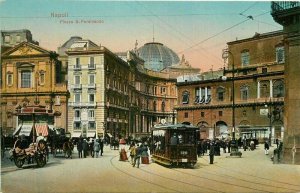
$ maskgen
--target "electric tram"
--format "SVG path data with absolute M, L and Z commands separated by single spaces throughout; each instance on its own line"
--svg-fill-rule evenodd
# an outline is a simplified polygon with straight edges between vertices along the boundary
M 198 128 L 194 126 L 181 124 L 164 124 L 158 125 L 153 127 L 151 132 L 152 142 L 152 160 L 166 166 L 185 166 L 183 167 L 191 166 L 193 167 L 197 161 L 197 141 L 199 137 Z

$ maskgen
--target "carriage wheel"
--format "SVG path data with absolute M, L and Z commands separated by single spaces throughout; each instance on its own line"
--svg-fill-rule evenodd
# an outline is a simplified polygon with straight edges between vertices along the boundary
M 15 165 L 19 168 L 23 168 L 22 167 L 25 161 L 25 159 L 20 159 L 17 157 L 15 157 L 14 160 Z
M 46 155 L 44 154 L 37 154 L 36 157 L 36 161 L 38 166 L 41 167 L 45 166 L 47 161 L 46 159 Z

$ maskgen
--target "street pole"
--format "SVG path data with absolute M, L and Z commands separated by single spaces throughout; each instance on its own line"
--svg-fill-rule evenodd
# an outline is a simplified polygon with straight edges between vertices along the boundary
M 235 72 L 234 61 L 234 57 L 232 53 L 227 49 L 224 49 L 223 51 L 222 58 L 225 60 L 229 58 L 229 54 L 231 55 L 232 61 L 232 82 L 231 80 L 232 86 L 231 92 L 232 100 L 232 134 L 231 151 L 230 156 L 236 156 L 241 157 L 242 153 L 238 151 L 238 146 L 237 142 L 235 138 L 235 86 L 234 81 L 235 77 L 234 72 Z

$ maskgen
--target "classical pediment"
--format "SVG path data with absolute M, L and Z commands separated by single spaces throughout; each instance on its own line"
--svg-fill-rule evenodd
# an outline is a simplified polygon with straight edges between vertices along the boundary
M 47 55 L 51 53 L 49 51 L 42 48 L 34 44 L 26 42 L 23 42 L 8 50 L 2 54 L 2 57 L 16 56 L 20 56 L 37 55 Z

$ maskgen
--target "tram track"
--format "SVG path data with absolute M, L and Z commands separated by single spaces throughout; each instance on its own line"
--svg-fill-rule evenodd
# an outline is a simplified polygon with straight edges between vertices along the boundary
M 217 165 L 214 165 L 217 167 L 230 172 L 234 173 L 238 173 L 239 175 L 243 175 L 247 177 L 251 177 L 262 180 L 268 181 L 270 182 L 283 184 L 297 187 L 299 188 L 297 191 L 300 192 L 300 185 L 298 183 L 297 185 L 295 184 L 284 182 L 277 180 L 270 180 L 270 179 L 258 176 L 249 174 L 241 171 L 239 169 L 239 171 L 232 169 L 228 169 L 228 168 Z M 239 179 L 239 178 L 231 176 L 232 175 L 228 175 L 228 177 L 236 178 Z M 227 174 L 217 174 L 220 175 L 226 175 L 227 177 Z M 208 160 L 204 158 L 202 159 L 206 160 L 208 163 Z
M 209 188 L 194 184 L 178 180 L 174 179 L 151 172 L 148 171 L 140 168 L 140 171 L 142 171 L 145 173 L 165 179 L 175 182 L 183 184 L 190 186 L 195 186 L 193 187 L 202 188 L 200 189 L 205 190 L 201 192 L 206 192 L 211 191 L 221 193 L 226 193 L 212 188 Z M 185 191 L 180 191 L 177 189 L 170 188 L 164 185 L 163 185 L 156 183 L 150 182 L 146 180 L 139 178 L 128 172 L 126 172 L 117 167 L 113 164 L 113 159 L 114 159 L 118 156 L 115 156 L 110 159 L 110 163 L 115 169 L 124 174 L 140 181 L 142 181 L 150 184 L 153 185 L 169 190 L 176 192 L 183 193 L 187 192 Z

